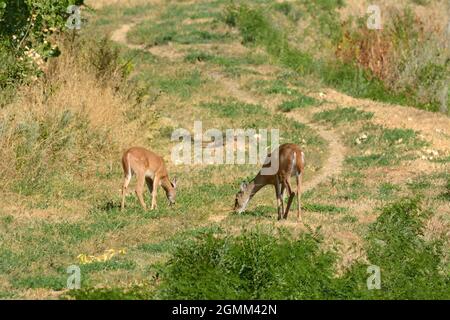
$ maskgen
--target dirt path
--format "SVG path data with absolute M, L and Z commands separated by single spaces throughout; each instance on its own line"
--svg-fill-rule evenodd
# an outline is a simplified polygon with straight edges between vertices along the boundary
M 374 117 L 372 121 L 377 124 L 390 128 L 402 128 L 415 130 L 421 134 L 425 139 L 431 143 L 432 147 L 442 155 L 450 155 L 450 118 L 440 113 L 430 112 L 410 107 L 396 105 L 378 102 L 368 99 L 361 99 L 352 97 L 332 89 L 324 90 L 325 97 L 313 96 L 320 100 L 324 99 L 337 105 L 358 108 L 365 111 L 369 111 L 374 113 Z
M 131 49 L 137 49 L 144 50 L 149 52 L 155 56 L 162 58 L 168 59 L 172 61 L 183 58 L 184 54 L 180 52 L 170 43 L 165 45 L 148 47 L 144 45 L 138 45 L 130 43 L 127 38 L 127 34 L 139 21 L 134 22 L 122 25 L 122 26 L 114 31 L 111 35 L 111 40 L 126 46 Z
M 307 119 L 303 118 L 300 114 L 293 113 L 288 115 L 295 120 L 308 125 L 320 135 L 324 140 L 328 142 L 329 148 L 328 157 L 323 166 L 313 178 L 306 181 L 303 186 L 303 191 L 307 191 L 313 188 L 322 182 L 326 181 L 330 176 L 339 174 L 342 170 L 345 146 L 340 142 L 338 134 L 319 125 L 312 123 Z M 211 79 L 217 82 L 235 98 L 246 103 L 257 104 L 261 104 L 270 110 L 270 106 L 267 106 L 267 101 L 262 102 L 252 94 L 245 90 L 241 89 L 237 83 L 218 72 L 210 72 L 208 75 Z M 145 48 L 144 46 L 131 44 L 127 41 L 127 34 L 136 24 L 136 22 L 123 25 L 112 33 L 111 39 L 132 49 L 137 49 L 148 50 L 153 54 L 162 58 L 172 58 L 176 56 L 172 53 L 166 54 L 174 49 L 164 51 L 165 48 Z M 226 218 L 227 215 L 216 215 L 211 217 L 210 221 L 219 222 Z M 167 52 L 164 54 L 160 53 Z
M 434 150 L 438 150 L 440 155 L 450 155 L 450 118 L 434 113 L 406 107 L 387 104 L 365 99 L 354 98 L 331 89 L 324 89 L 322 94 L 317 93 L 317 99 L 324 100 L 340 106 L 350 106 L 373 112 L 374 116 L 373 122 L 391 128 L 408 128 L 420 132 L 431 144 Z M 346 150 L 340 139 L 340 134 L 334 130 L 310 121 L 313 113 L 309 112 L 292 111 L 286 115 L 290 118 L 307 125 L 318 133 L 329 144 L 328 157 L 320 170 L 309 179 L 304 182 L 303 191 L 311 190 L 319 184 L 326 181 L 333 175 L 339 175 L 342 171 Z M 237 82 L 218 71 L 208 71 L 207 76 L 217 83 L 231 96 L 243 102 L 253 104 L 259 104 L 274 112 L 273 105 L 277 105 L 276 101 L 272 101 L 266 97 L 263 99 L 240 87 Z M 171 45 L 149 48 L 128 43 L 126 34 L 137 22 L 123 25 L 112 34 L 112 40 L 116 41 L 133 49 L 147 50 L 156 56 L 174 61 L 183 55 L 176 47 Z M 210 221 L 219 222 L 226 218 L 227 214 L 210 216 Z M 320 111 L 320 106 L 316 111 Z
M 344 159 L 345 147 L 341 142 L 337 133 L 321 125 L 310 122 L 310 119 L 299 113 L 288 113 L 287 116 L 297 121 L 307 125 L 317 132 L 329 145 L 328 157 L 323 166 L 314 177 L 303 184 L 303 191 L 307 191 L 313 188 L 333 175 L 338 175 L 342 170 Z M 260 104 L 269 110 L 271 109 L 270 104 L 267 100 L 261 101 L 256 97 L 247 91 L 240 89 L 237 83 L 221 74 L 216 72 L 209 75 L 218 82 L 233 96 L 237 99 L 247 103 L 256 104 Z

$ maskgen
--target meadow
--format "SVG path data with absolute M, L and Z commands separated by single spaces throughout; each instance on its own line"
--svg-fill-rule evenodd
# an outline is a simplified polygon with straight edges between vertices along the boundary
M 392 11 L 381 32 L 367 31 L 362 23 L 366 17 L 365 7 L 355 1 L 326 0 L 314 1 L 254 1 L 200 0 L 193 1 L 131 0 L 123 1 L 85 1 L 81 30 L 55 32 L 46 38 L 60 53 L 36 68 L 14 62 L 0 67 L 0 155 L 4 160 L 0 165 L 1 198 L 0 219 L 0 299 L 450 299 L 450 122 L 448 106 L 448 47 L 443 46 L 446 18 L 441 16 L 446 1 L 399 1 L 391 11 L 387 1 L 381 1 L 382 12 Z M 302 222 L 295 221 L 296 200 L 288 220 L 277 221 L 275 191 L 269 186 L 254 197 L 244 213 L 233 213 L 234 198 L 242 181 L 249 181 L 260 169 L 254 165 L 230 165 L 178 164 L 171 162 L 172 132 L 180 127 L 192 131 L 195 121 L 201 121 L 204 129 L 280 129 L 280 143 L 294 142 L 304 150 L 307 164 L 302 189 Z M 178 177 L 177 203 L 171 208 L 159 189 L 157 210 L 143 210 L 134 194 L 128 197 L 125 211 L 120 210 L 120 191 L 123 175 L 120 159 L 124 150 L 133 145 L 144 146 L 164 156 L 170 175 Z M 67 290 L 68 266 L 80 266 L 82 288 Z M 380 267 L 381 289 L 367 289 L 368 266 Z M 4 33 L 0 56 L 10 56 Z M 436 30 L 431 37 L 425 37 L 430 29 Z

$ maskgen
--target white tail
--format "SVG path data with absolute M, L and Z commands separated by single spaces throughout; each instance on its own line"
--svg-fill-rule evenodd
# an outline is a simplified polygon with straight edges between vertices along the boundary
M 278 158 L 279 164 L 277 173 L 272 175 L 262 175 L 260 171 L 254 179 L 249 183 L 242 183 L 240 190 L 236 195 L 234 210 L 240 213 L 244 211 L 248 203 L 251 199 L 260 189 L 269 184 L 274 185 L 276 193 L 278 213 L 278 221 L 282 218 L 287 219 L 287 218 L 295 193 L 297 193 L 298 208 L 297 213 L 297 218 L 299 221 L 301 212 L 300 199 L 300 193 L 301 181 L 304 169 L 305 160 L 304 159 L 304 152 L 296 144 L 283 144 L 274 152 L 278 152 Z M 296 176 L 296 192 L 293 191 L 289 180 L 291 176 Z M 286 207 L 284 210 L 283 196 L 286 189 L 289 197 Z M 266 163 L 264 166 L 270 166 L 270 163 Z
M 142 207 L 146 209 L 145 201 L 143 197 L 144 183 L 146 183 L 152 198 L 151 207 L 152 211 L 156 206 L 157 188 L 160 184 L 165 191 L 170 204 L 174 204 L 176 195 L 176 178 L 171 182 L 169 179 L 167 170 L 163 158 L 148 150 L 140 147 L 133 147 L 124 152 L 122 159 L 122 163 L 124 174 L 124 180 L 122 190 L 122 197 L 121 208 L 123 211 L 125 204 L 125 198 L 128 191 L 128 186 L 131 180 L 133 173 L 136 174 L 137 179 L 136 194 Z

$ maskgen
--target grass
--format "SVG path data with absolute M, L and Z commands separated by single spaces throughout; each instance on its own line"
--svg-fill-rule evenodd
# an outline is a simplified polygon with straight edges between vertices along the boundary
M 164 268 L 160 269 L 161 283 L 157 290 L 152 292 L 152 298 L 201 299 L 237 299 L 241 298 L 260 299 L 337 299 L 342 298 L 377 299 L 420 299 L 424 297 L 432 297 L 436 299 L 446 299 L 450 294 L 448 290 L 449 277 L 440 273 L 439 267 L 442 244 L 438 241 L 427 242 L 420 237 L 423 224 L 428 213 L 422 210 L 417 199 L 403 199 L 383 208 L 381 216 L 370 226 L 366 242 L 369 263 L 380 267 L 382 271 L 382 290 L 366 290 L 367 264 L 359 262 L 347 270 L 339 278 L 333 275 L 333 267 L 336 257 L 334 252 L 320 250 L 321 237 L 317 234 L 304 233 L 296 240 L 286 230 L 280 229 L 274 231 L 259 229 L 252 231 L 244 231 L 238 236 L 219 236 L 213 232 L 207 232 L 191 242 L 185 242 L 176 249 Z M 101 294 L 98 289 L 84 289 L 80 291 L 71 291 L 68 295 L 77 298 L 93 298 Z M 136 293 L 140 290 L 130 292 L 127 289 L 120 291 L 124 298 L 143 298 Z M 345 222 L 354 220 L 346 215 Z M 314 282 L 310 276 L 314 274 Z
M 292 88 L 289 88 L 285 82 L 281 80 L 278 79 L 273 81 L 268 81 L 260 80 L 255 82 L 255 86 L 259 87 L 263 87 L 262 93 L 269 94 L 281 94 L 290 96 L 299 94 L 297 90 Z
M 331 110 L 322 111 L 313 115 L 313 120 L 317 121 L 321 121 L 328 122 L 335 125 L 345 122 L 352 122 L 362 120 L 370 120 L 373 116 L 373 112 L 367 112 L 351 107 L 346 107 L 342 108 L 339 108 Z
M 187 98 L 191 96 L 192 92 L 200 86 L 203 80 L 202 80 L 200 72 L 195 69 L 193 72 L 176 76 L 175 78 L 170 79 L 163 79 L 158 82 L 159 86 L 163 92 L 171 93 L 175 93 L 179 95 L 184 98 Z
M 246 104 L 234 101 L 226 101 L 222 102 L 204 103 L 199 107 L 211 110 L 216 115 L 222 117 L 227 117 L 234 118 L 238 117 L 243 118 L 247 115 L 254 115 L 265 116 L 269 115 L 268 111 L 260 105 Z
M 301 96 L 292 100 L 286 101 L 279 105 L 278 109 L 283 112 L 289 112 L 297 108 L 303 108 L 311 106 L 316 106 L 320 103 L 317 100 L 311 97 L 305 96 Z
M 382 183 L 379 187 L 379 197 L 384 200 L 390 199 L 390 200 L 394 198 L 396 195 L 401 189 L 401 187 L 395 184 L 389 183 Z
M 302 205 L 302 208 L 307 211 L 332 214 L 339 213 L 344 213 L 348 210 L 347 208 L 337 207 L 333 205 L 321 204 L 311 203 L 306 204 Z
M 438 211 L 449 201 L 450 179 L 446 174 L 445 155 L 438 159 L 439 171 L 416 178 L 400 166 L 418 157 L 414 152 L 427 145 L 415 130 L 374 126 L 371 113 L 341 106 L 329 113 L 317 113 L 320 102 L 302 94 L 315 91 L 329 71 L 329 81 L 360 94 L 377 94 L 371 76 L 356 85 L 363 74 L 341 65 L 336 71 L 301 47 L 294 48 L 285 34 L 285 27 L 300 16 L 299 23 L 316 11 L 323 23 L 311 22 L 318 34 L 335 36 L 331 11 L 338 7 L 338 1 L 299 2 L 286 4 L 258 2 L 269 11 L 255 12 L 249 7 L 235 16 L 240 35 L 222 21 L 234 16 L 221 16 L 227 1 L 197 1 L 190 3 L 110 6 L 101 10 L 83 30 L 86 37 L 75 43 L 81 55 L 62 55 L 50 73 L 55 77 L 20 90 L 16 103 L 7 102 L 0 112 L 1 150 L 5 165 L 0 167 L 3 185 L 0 215 L 0 298 L 54 297 L 65 289 L 67 266 L 77 264 L 82 269 L 82 289 L 70 291 L 60 298 L 73 299 L 162 299 L 171 298 L 314 299 L 446 298 L 445 246 L 421 236 L 430 232 L 428 219 L 447 213 Z M 232 214 L 233 199 L 241 181 L 251 179 L 260 168 L 249 165 L 176 165 L 170 161 L 172 131 L 177 128 L 192 129 L 193 120 L 202 120 L 204 128 L 280 129 L 281 141 L 300 144 L 308 159 L 304 178 L 306 185 L 320 173 L 329 154 L 328 143 L 311 127 L 263 106 L 273 102 L 284 112 L 300 108 L 307 118 L 315 113 L 320 118 L 314 127 L 328 123 L 340 129 L 347 159 L 340 174 L 335 174 L 302 194 L 303 220 L 306 226 L 294 223 L 296 200 L 286 225 L 276 223 L 276 204 L 273 187 L 266 187 L 257 194 L 243 214 Z M 143 145 L 164 156 L 171 176 L 177 175 L 179 182 L 176 206 L 169 207 L 161 189 L 158 195 L 158 210 L 143 211 L 134 195 L 128 196 L 124 212 L 119 209 L 122 178 L 120 152 L 131 145 Z M 166 44 L 177 53 L 176 58 L 154 55 L 146 51 L 120 47 L 108 49 L 108 42 L 88 42 L 122 25 L 143 17 L 147 19 L 128 34 L 132 43 Z M 265 105 L 244 103 L 219 81 L 210 81 L 212 73 L 220 73 L 232 80 L 238 89 L 253 94 Z M 382 292 L 367 292 L 367 263 L 378 265 L 387 272 Z M 108 261 L 81 264 L 78 254 L 99 256 L 111 249 L 123 249 L 127 252 Z M 422 204 L 414 200 L 396 201 L 404 195 L 424 197 Z M 357 248 L 364 258 L 352 258 L 350 251 Z M 272 19 L 283 17 L 283 22 L 273 29 Z M 417 285 L 415 294 L 409 282 Z M 413 262 L 409 270 L 404 261 Z M 151 201 L 147 191 L 144 200 Z M 400 178 L 391 175 L 400 171 Z
M 418 158 L 417 151 L 429 144 L 419 137 L 418 133 L 411 129 L 387 128 L 369 123 L 365 123 L 360 130 L 347 136 L 346 143 L 353 148 L 355 148 L 356 154 L 347 157 L 346 162 L 359 168 L 374 166 L 384 166 L 397 165 L 405 160 L 412 160 Z

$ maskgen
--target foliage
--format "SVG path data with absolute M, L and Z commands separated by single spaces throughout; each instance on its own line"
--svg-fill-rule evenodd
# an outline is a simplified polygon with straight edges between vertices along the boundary
M 381 270 L 381 290 L 368 290 L 366 285 L 368 264 L 358 262 L 337 279 L 334 270 L 335 255 L 329 251 L 322 251 L 319 246 L 320 240 L 316 234 L 302 234 L 298 239 L 294 239 L 283 231 L 277 236 L 259 230 L 243 232 L 240 236 L 221 237 L 213 234 L 206 234 L 193 241 L 185 243 L 178 248 L 162 273 L 162 283 L 157 292 L 158 298 L 185 299 L 333 299 L 337 298 L 390 299 L 416 299 L 427 298 L 444 299 L 450 297 L 449 285 L 450 277 L 441 273 L 440 268 L 443 243 L 439 240 L 427 242 L 422 238 L 422 231 L 425 220 L 430 214 L 421 209 L 419 199 L 404 199 L 385 207 L 376 222 L 371 225 L 366 241 L 367 256 L 371 264 L 379 266 Z
M 450 276 L 441 271 L 441 259 L 443 252 L 443 238 L 427 242 L 422 237 L 424 222 L 431 214 L 421 209 L 419 199 L 413 199 L 403 199 L 385 207 L 375 223 L 370 226 L 366 246 L 367 256 L 371 264 L 379 266 L 381 271 L 381 290 L 366 291 L 363 279 L 367 278 L 366 267 L 359 263 L 355 265 L 345 277 L 345 281 L 359 279 L 359 285 L 355 285 L 354 290 L 348 297 L 356 294 L 364 298 L 387 299 L 448 299 L 450 295 Z
M 0 87 L 5 87 L 23 81 L 29 76 L 41 75 L 44 62 L 47 59 L 59 55 L 59 48 L 53 43 L 53 35 L 63 30 L 70 13 L 66 13 L 69 5 L 82 5 L 84 0 L 40 0 L 36 1 L 32 0 L 2 0 L 0 3 L 0 56 L 6 55 L 10 57 L 0 69 Z
M 292 239 L 289 235 L 282 232 L 279 238 L 263 232 L 248 231 L 239 236 L 220 238 L 212 234 L 207 234 L 196 240 L 180 247 L 168 263 L 162 274 L 163 281 L 158 293 L 159 298 L 184 299 L 272 299 L 331 298 L 334 290 L 333 269 L 334 255 L 320 251 L 318 240 L 307 233 L 297 240 Z

